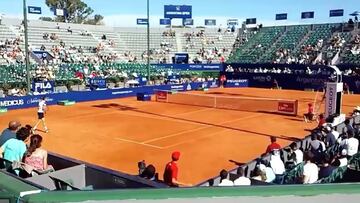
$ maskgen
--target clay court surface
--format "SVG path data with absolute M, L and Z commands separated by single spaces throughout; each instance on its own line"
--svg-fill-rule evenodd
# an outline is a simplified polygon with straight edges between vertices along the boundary
M 312 92 L 247 88 L 227 88 L 225 89 L 212 89 L 207 92 L 196 92 L 196 94 L 218 95 L 235 97 L 244 96 L 251 97 L 293 99 L 299 100 L 299 113 L 297 117 L 264 113 L 208 108 L 196 106 L 172 104 L 155 102 L 138 102 L 134 96 L 130 98 L 78 103 L 73 106 L 51 106 L 46 116 L 48 125 L 51 132 L 47 134 L 40 132 L 45 138 L 43 147 L 50 151 L 95 164 L 132 174 L 137 174 L 137 162 L 143 160 L 154 165 L 161 176 L 165 165 L 170 159 L 171 153 L 175 150 L 181 151 L 179 181 L 196 184 L 218 174 L 221 169 L 231 169 L 236 166 L 229 159 L 245 163 L 257 157 L 264 152 L 269 142 L 269 136 L 278 136 L 280 145 L 288 145 L 295 138 L 302 138 L 309 134 L 309 130 L 315 127 L 317 123 L 303 123 L 301 116 L 306 110 L 308 103 L 314 101 L 316 93 Z M 13 110 L 0 116 L 0 126 L 6 128 L 8 121 L 14 119 L 20 120 L 22 124 L 28 124 L 35 125 L 37 108 L 19 110 Z M 343 100 L 343 112 L 348 114 L 355 106 L 359 105 L 360 95 L 344 95 Z M 318 93 L 319 101 L 323 93 Z M 250 101 L 248 105 L 253 105 Z

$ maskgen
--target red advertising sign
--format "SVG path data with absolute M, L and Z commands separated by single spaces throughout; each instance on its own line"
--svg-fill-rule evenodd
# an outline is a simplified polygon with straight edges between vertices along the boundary
M 295 112 L 295 104 L 296 103 L 292 102 L 280 101 L 282 102 L 278 102 L 278 111 L 281 112 L 285 112 L 294 114 Z
M 156 100 L 159 101 L 166 101 L 167 99 L 167 92 L 165 91 L 160 91 L 156 92 Z

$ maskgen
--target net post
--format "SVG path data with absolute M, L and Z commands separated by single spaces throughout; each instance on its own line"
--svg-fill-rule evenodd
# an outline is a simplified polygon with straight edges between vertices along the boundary
M 214 97 L 214 108 L 218 107 L 217 106 L 217 97 Z
M 298 100 L 295 100 L 295 105 L 294 112 L 294 116 L 297 116 L 298 114 Z

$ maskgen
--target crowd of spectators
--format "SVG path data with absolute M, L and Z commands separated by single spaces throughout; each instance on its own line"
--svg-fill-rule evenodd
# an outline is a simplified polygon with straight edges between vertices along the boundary
M 357 34 L 351 44 L 351 52 L 353 55 L 357 55 L 360 54 L 360 34 Z
M 0 43 L 0 57 L 4 59 L 8 64 L 16 64 L 23 63 L 24 61 L 25 56 L 22 51 L 20 47 L 20 44 L 22 41 L 20 37 L 18 37 L 14 39 L 7 39 L 4 41 L 1 40 Z
M 360 138 L 360 129 L 359 124 L 350 124 L 350 120 L 346 119 L 344 128 L 340 132 L 336 131 L 334 127 L 328 123 L 319 126 L 315 132 L 311 135 L 311 140 L 308 147 L 299 149 L 297 143 L 293 143 L 288 147 L 284 148 L 287 152 L 287 160 L 285 163 L 281 153 L 281 146 L 277 143 L 275 138 L 271 136 L 271 143 L 266 150 L 266 154 L 270 153 L 270 161 L 263 159 L 258 159 L 257 163 L 249 178 L 244 177 L 243 167 L 239 167 L 235 176 L 230 179 L 229 173 L 225 170 L 220 171 L 220 182 L 219 186 L 249 185 L 255 180 L 254 184 L 260 184 L 256 181 L 279 184 L 284 184 L 287 173 L 290 173 L 294 170 L 301 170 L 300 176 L 295 178 L 292 182 L 286 182 L 286 184 L 312 184 L 328 177 L 340 167 L 347 167 L 352 156 L 360 152 L 359 140 Z M 302 166 L 302 170 L 298 169 Z
M 33 134 L 32 130 L 30 125 L 26 125 L 25 127 L 21 127 L 21 123 L 18 121 L 10 121 L 8 127 L 1 132 L 0 139 L 0 158 L 2 158 L 4 162 L 4 165 L 7 171 L 24 178 L 32 176 L 36 174 L 43 174 L 54 170 L 51 165 L 48 165 L 47 155 L 47 151 L 41 148 L 41 144 L 43 139 L 41 135 L 37 134 Z
M 169 29 L 171 30 L 167 30 L 162 33 L 162 36 L 165 37 L 175 37 L 176 36 L 176 32 L 177 31 L 173 30 Z

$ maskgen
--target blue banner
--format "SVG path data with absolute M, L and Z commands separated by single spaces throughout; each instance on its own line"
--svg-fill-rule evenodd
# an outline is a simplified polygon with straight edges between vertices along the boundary
M 301 19 L 310 19 L 314 18 L 314 12 L 312 11 L 308 12 L 302 12 L 301 15 Z
M 342 9 L 338 9 L 334 10 L 330 10 L 329 15 L 329 17 L 340 17 L 344 15 L 344 10 Z
M 46 93 L 52 92 L 54 91 L 55 83 L 54 81 L 34 81 L 32 84 L 32 91 L 38 93 L 44 93 L 48 92 Z
M 282 13 L 280 14 L 276 14 L 275 20 L 287 20 L 287 13 Z
M 42 14 L 42 12 L 41 7 L 32 6 L 28 6 L 28 13 L 31 14 Z
M 164 18 L 171 18 L 169 19 L 177 18 L 183 18 L 181 19 L 187 18 L 191 19 L 192 17 L 192 6 L 186 5 L 165 5 L 164 8 Z
M 228 19 L 227 21 L 227 25 L 230 26 L 235 26 L 239 24 L 238 21 L 238 19 Z
M 250 18 L 246 19 L 246 24 L 256 24 L 257 21 L 256 18 Z
M 107 87 L 106 84 L 106 80 L 102 78 L 98 78 L 99 77 L 95 78 L 88 79 L 90 80 L 88 81 L 91 88 L 92 89 L 102 88 L 106 88 Z
M 249 81 L 246 79 L 229 79 L 228 81 L 227 79 L 224 85 L 226 87 L 248 87 L 249 85 Z
M 137 21 L 137 25 L 147 25 L 148 23 L 148 19 L 146 18 L 138 18 Z
M 45 59 L 49 61 L 51 61 L 53 58 L 53 56 L 46 51 L 42 51 L 38 50 L 37 51 L 33 51 L 34 55 L 39 59 L 43 60 Z
M 205 26 L 216 26 L 216 20 L 214 19 L 205 19 Z
M 171 19 L 160 19 L 160 25 L 171 25 Z
M 153 86 L 149 86 L 130 88 L 108 89 L 104 90 L 88 91 L 81 91 L 64 93 L 48 94 L 46 96 L 46 100 L 48 105 L 53 105 L 62 100 L 71 100 L 77 102 L 93 101 L 98 100 L 102 100 L 135 96 L 139 93 L 153 94 L 155 90 L 179 90 L 177 91 L 195 90 L 201 88 L 199 87 L 214 88 L 218 87 L 218 81 L 210 81 L 208 82 L 198 82 L 182 84 L 166 85 Z M 38 96 L 32 95 L 33 96 L 15 97 L 11 96 L 0 99 L 0 107 L 4 107 L 10 109 L 16 109 L 32 107 L 37 107 L 38 103 L 42 96 Z
M 194 20 L 192 19 L 185 18 L 187 19 L 183 19 L 183 24 L 184 26 L 189 25 L 194 25 Z
M 167 68 L 171 69 L 188 70 L 199 70 L 203 71 L 207 70 L 216 71 L 220 71 L 223 69 L 223 65 L 221 64 L 152 64 L 152 66 L 154 66 L 157 68 Z

